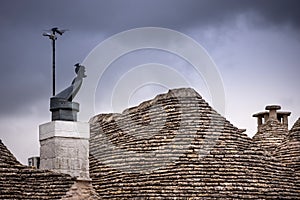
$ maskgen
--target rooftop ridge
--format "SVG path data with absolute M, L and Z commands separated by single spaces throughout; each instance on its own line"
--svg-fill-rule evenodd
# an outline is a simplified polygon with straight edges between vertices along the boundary
M 2 141 L 0 138 L 0 153 L 1 151 L 0 158 L 0 164 L 5 165 L 21 165 L 21 164 L 16 158 L 10 151 Z
M 299 131 L 300 129 L 300 116 L 294 124 L 290 131 L 292 132 Z
M 171 89 L 166 93 L 159 94 L 154 97 L 154 98 L 144 101 L 139 104 L 135 106 L 130 107 L 123 110 L 122 112 L 118 113 L 102 113 L 94 116 L 90 118 L 89 122 L 91 122 L 94 120 L 98 120 L 95 118 L 108 119 L 113 119 L 113 118 L 121 115 L 122 114 L 127 114 L 130 112 L 136 111 L 136 110 L 145 108 L 146 107 L 150 106 L 164 99 L 172 97 L 175 98 L 185 98 L 196 97 L 200 99 L 202 99 L 201 95 L 198 93 L 192 88 L 174 88 L 176 89 Z

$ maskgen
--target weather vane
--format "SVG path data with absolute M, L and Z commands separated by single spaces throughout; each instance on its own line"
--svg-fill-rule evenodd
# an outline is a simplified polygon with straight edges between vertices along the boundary
M 50 30 L 47 30 L 50 32 L 44 33 L 43 32 L 43 36 L 47 36 L 51 41 L 52 39 L 52 60 L 53 58 L 52 63 L 52 75 L 53 79 L 52 82 L 53 86 L 53 90 L 52 95 L 55 96 L 55 41 L 57 40 L 57 36 L 56 34 L 57 32 L 60 36 L 61 35 L 68 30 L 64 29 L 59 29 L 56 27 L 55 27 Z

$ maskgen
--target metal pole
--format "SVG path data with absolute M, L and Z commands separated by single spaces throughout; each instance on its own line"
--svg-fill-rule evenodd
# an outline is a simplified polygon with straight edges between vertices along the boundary
M 53 90 L 52 95 L 55 96 L 55 36 L 52 40 L 52 46 L 53 50 L 52 54 L 53 53 L 52 57 L 53 57 L 52 65 L 52 69 L 53 83 Z
M 55 66 L 55 40 L 57 39 L 56 34 L 57 32 L 60 36 L 61 35 L 66 31 L 68 30 L 61 30 L 56 27 L 55 27 L 51 29 L 51 34 L 49 33 L 43 33 L 43 37 L 44 36 L 50 37 L 48 38 L 52 40 L 52 86 L 53 92 L 52 90 L 52 95 L 55 96 L 55 88 L 56 82 L 55 84 L 56 79 Z

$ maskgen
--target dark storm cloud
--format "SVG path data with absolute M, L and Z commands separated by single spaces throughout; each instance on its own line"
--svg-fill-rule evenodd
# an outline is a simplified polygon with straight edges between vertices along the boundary
M 233 0 L 212 0 L 208 1 L 190 0 L 152 0 L 142 1 L 138 0 L 112 1 L 79 1 L 67 0 L 63 1 L 57 0 L 46 1 L 30 0 L 25 1 L 7 0 L 2 0 L 0 8 L 0 45 L 1 68 L 0 81 L 1 102 L 0 107 L 2 116 L 9 112 L 13 114 L 22 108 L 34 103 L 41 98 L 48 98 L 50 91 L 51 77 L 50 65 L 51 61 L 50 52 L 50 42 L 41 36 L 42 30 L 56 26 L 71 29 L 70 35 L 59 38 L 59 45 L 58 61 L 61 66 L 69 65 L 82 60 L 89 51 L 102 40 L 112 34 L 135 27 L 148 26 L 158 26 L 170 28 L 181 31 L 194 26 L 213 26 L 226 25 L 226 23 L 242 13 L 250 12 L 261 17 L 260 23 L 264 25 L 273 25 L 290 24 L 296 28 L 300 27 L 299 1 L 251 0 L 247 1 Z M 60 80 L 66 78 L 66 82 L 62 81 L 57 83 L 63 85 L 67 84 L 74 74 L 68 68 L 64 68 L 58 76 Z M 96 37 L 94 42 L 89 39 L 98 33 L 102 33 L 104 38 Z
M 291 0 L 283 1 L 285 0 L 282 0 L 278 1 L 257 1 L 258 5 L 253 5 L 253 9 L 258 13 L 262 15 L 267 21 L 268 22 L 272 24 L 283 24 L 287 23 L 298 28 L 300 27 L 300 14 L 299 9 L 300 5 L 300 1 L 296 0 Z
M 229 18 L 245 11 L 254 11 L 263 16 L 271 23 L 276 23 L 289 22 L 295 25 L 299 26 L 300 22 L 300 15 L 298 11 L 300 3 L 296 0 L 249 0 L 245 1 L 233 0 L 212 0 L 208 1 L 194 0 L 166 0 L 162 1 L 158 0 L 148 0 L 102 1 L 95 0 L 85 1 L 67 0 L 61 1 L 57 0 L 47 1 L 39 1 L 33 0 L 21 1 L 2 1 L 1 9 L 1 21 L 7 25 L 18 26 L 23 28 L 35 26 L 62 25 L 85 31 L 96 29 L 99 30 L 113 30 L 118 31 L 123 28 L 127 29 L 138 26 L 167 26 L 177 28 L 188 26 L 197 22 L 201 24 L 220 23 Z

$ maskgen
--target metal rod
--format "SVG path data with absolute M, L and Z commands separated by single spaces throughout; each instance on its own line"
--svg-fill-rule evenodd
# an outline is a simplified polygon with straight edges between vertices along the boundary
M 57 39 L 56 34 L 57 32 L 60 36 L 61 35 L 66 31 L 68 30 L 61 30 L 56 27 L 55 27 L 51 29 L 51 34 L 49 33 L 43 33 L 43 36 L 45 36 L 49 37 L 50 40 L 52 40 L 52 88 L 53 92 L 52 90 L 52 95 L 55 96 L 56 90 L 55 92 L 56 83 L 55 62 L 56 61 L 55 56 L 55 44 L 56 46 L 55 41 Z
M 56 38 L 52 39 L 52 50 L 53 50 L 52 54 L 53 52 L 52 57 L 53 57 L 52 64 L 52 71 L 53 81 L 52 79 L 53 83 L 52 82 L 53 86 L 53 90 L 52 95 L 55 96 L 55 39 Z

